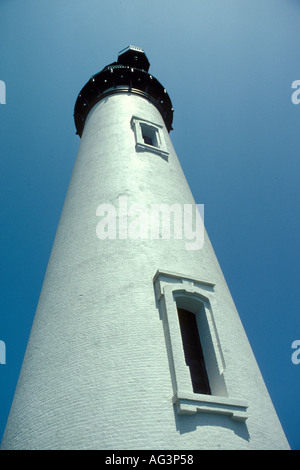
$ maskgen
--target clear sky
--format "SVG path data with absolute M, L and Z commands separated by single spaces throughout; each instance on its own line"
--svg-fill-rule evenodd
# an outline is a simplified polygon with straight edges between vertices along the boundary
M 150 72 L 167 88 L 175 110 L 172 140 L 196 201 L 205 206 L 205 224 L 277 412 L 292 449 L 300 449 L 300 408 L 299 404 L 300 366 L 292 363 L 292 342 L 300 339 L 299 238 L 300 106 L 292 103 L 292 83 L 300 78 L 300 0 L 151 0 L 25 0 L 0 0 L 0 79 L 6 83 L 6 104 L 0 105 L 0 131 L 1 257 L 0 338 L 6 345 L 6 364 L 0 365 L 0 440 L 4 429 L 28 339 L 52 245 L 80 140 L 75 134 L 73 110 L 78 93 L 91 76 L 116 59 L 119 51 L 131 44 L 144 48 L 151 64 Z

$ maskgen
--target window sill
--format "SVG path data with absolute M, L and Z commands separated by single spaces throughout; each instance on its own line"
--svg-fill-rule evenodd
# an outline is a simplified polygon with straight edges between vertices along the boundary
M 172 399 L 173 403 L 176 404 L 178 414 L 185 415 L 190 415 L 195 414 L 198 412 L 220 414 L 229 416 L 234 420 L 244 422 L 247 418 L 247 410 L 248 406 L 245 401 L 231 398 L 200 394 L 194 394 L 182 392 L 177 392 Z
M 136 149 L 139 151 L 148 151 L 161 156 L 162 157 L 166 159 L 168 159 L 169 152 L 163 150 L 158 147 L 144 143 L 138 142 L 136 145 Z

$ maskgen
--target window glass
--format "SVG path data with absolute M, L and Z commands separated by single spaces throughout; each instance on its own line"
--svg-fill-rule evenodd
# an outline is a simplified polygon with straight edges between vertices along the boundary
M 177 308 L 182 339 L 186 363 L 190 370 L 191 379 L 194 393 L 211 394 L 205 363 L 198 330 L 195 314 L 187 310 L 181 308 Z

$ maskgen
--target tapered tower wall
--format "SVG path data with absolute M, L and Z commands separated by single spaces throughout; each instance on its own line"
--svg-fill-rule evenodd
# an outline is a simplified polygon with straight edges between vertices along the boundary
M 287 442 L 267 391 L 207 234 L 202 248 L 197 250 L 187 249 L 186 237 L 175 239 L 171 231 L 169 239 L 153 239 L 150 235 L 134 239 L 133 233 L 119 226 L 125 201 L 128 210 L 139 203 L 149 217 L 154 204 L 196 205 L 171 142 L 165 121 L 157 107 L 144 96 L 116 89 L 93 106 L 86 119 L 79 150 L 56 236 L 14 399 L 2 444 L 3 449 L 263 449 L 288 448 Z M 210 396 L 193 392 L 189 370 L 186 364 L 176 311 L 176 303 L 197 311 L 199 329 L 204 331 L 202 338 L 213 391 Z M 98 208 L 102 203 L 116 208 L 117 221 L 115 239 L 99 239 L 99 221 L 104 220 Z M 161 152 L 139 144 L 138 127 L 141 122 L 157 130 Z

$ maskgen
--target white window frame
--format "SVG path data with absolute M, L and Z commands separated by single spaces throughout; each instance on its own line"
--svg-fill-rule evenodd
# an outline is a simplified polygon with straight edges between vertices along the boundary
M 137 151 L 145 151 L 153 153 L 159 155 L 167 160 L 169 153 L 167 149 L 163 133 L 163 126 L 159 124 L 140 118 L 134 115 L 131 120 L 131 126 L 134 132 Z M 156 145 L 151 145 L 145 143 L 143 138 L 142 127 L 149 128 L 150 132 L 155 134 L 155 141 Z
M 189 415 L 203 412 L 226 415 L 235 420 L 244 422 L 247 418 L 247 410 L 248 406 L 245 400 L 233 398 L 228 395 L 224 377 L 225 363 L 217 331 L 213 313 L 214 309 L 214 284 L 206 281 L 192 279 L 179 274 L 158 270 L 153 278 L 156 299 L 163 324 L 170 367 L 170 371 L 173 390 L 173 402 L 176 406 L 178 414 Z M 179 323 L 178 319 L 176 299 L 180 297 L 183 302 L 186 295 L 187 304 L 195 302 L 195 298 L 199 300 L 199 305 L 202 304 L 201 315 L 205 315 L 206 329 L 205 335 L 209 337 L 210 344 L 202 344 L 206 364 L 211 370 L 207 370 L 212 394 L 208 395 L 193 392 L 189 369 L 185 362 Z M 199 329 L 200 339 L 202 343 L 200 327 Z M 205 356 L 208 351 L 210 358 Z M 209 366 L 208 362 L 214 362 Z

